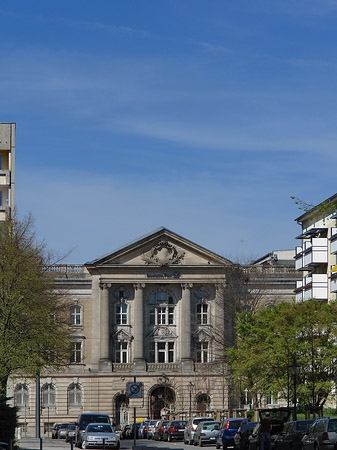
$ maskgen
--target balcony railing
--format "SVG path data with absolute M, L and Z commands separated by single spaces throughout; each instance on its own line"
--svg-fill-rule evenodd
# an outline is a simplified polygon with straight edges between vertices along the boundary
M 328 260 L 328 238 L 313 238 L 312 240 L 305 242 L 303 247 L 296 247 L 295 258 L 295 264 L 296 270 L 306 270 L 310 267 L 321 264 L 327 264 Z
M 312 299 L 323 300 L 328 300 L 328 274 L 311 274 L 313 275 L 304 278 L 296 283 L 296 302 L 304 301 Z

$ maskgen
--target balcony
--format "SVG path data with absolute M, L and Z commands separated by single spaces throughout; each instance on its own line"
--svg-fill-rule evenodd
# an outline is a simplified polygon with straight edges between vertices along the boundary
M 0 170 L 0 185 L 10 185 L 10 171 L 8 170 Z
M 328 263 L 328 238 L 313 238 L 309 241 L 304 242 L 304 247 L 296 247 L 295 258 L 295 266 L 296 270 L 309 270 L 313 267 L 317 265 L 324 264 Z
M 324 300 L 328 299 L 328 274 L 311 274 L 313 275 L 304 278 L 296 283 L 296 302 L 306 301 L 311 299 Z
M 333 254 L 337 254 L 337 227 L 332 227 L 331 230 L 330 247 L 330 253 Z
M 333 293 L 337 293 L 337 272 L 332 272 L 330 278 L 330 292 Z

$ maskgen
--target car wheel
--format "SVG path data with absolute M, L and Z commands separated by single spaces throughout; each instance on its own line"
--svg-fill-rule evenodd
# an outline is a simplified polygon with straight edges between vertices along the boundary
M 120 441 L 119 440 L 116 447 L 117 449 L 118 450 L 120 449 Z
M 198 442 L 194 440 L 193 443 L 194 446 L 197 446 L 198 444 Z
M 220 445 L 216 442 L 216 449 L 220 449 Z
M 167 440 L 168 442 L 172 442 L 172 436 L 170 435 L 168 435 Z

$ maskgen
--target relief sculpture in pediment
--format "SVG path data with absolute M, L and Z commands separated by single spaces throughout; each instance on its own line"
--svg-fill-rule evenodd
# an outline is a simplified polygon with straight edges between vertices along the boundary
M 173 264 L 179 264 L 185 255 L 185 251 L 179 250 L 168 242 L 162 241 L 153 247 L 152 247 L 150 251 L 143 253 L 142 260 L 147 264 L 153 264 L 158 265 L 165 266 Z

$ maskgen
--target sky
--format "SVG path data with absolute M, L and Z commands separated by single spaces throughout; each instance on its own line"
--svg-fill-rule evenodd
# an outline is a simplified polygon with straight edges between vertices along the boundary
M 72 1 L 12 0 L 0 3 L 0 122 L 16 122 L 16 207 L 19 216 L 34 215 L 37 238 L 68 263 L 81 264 L 106 254 L 162 226 L 233 261 L 248 262 L 274 250 L 294 248 L 300 228 L 295 219 L 303 213 L 290 197 L 294 196 L 313 206 L 336 193 L 337 131 L 337 0 L 120 0 Z

